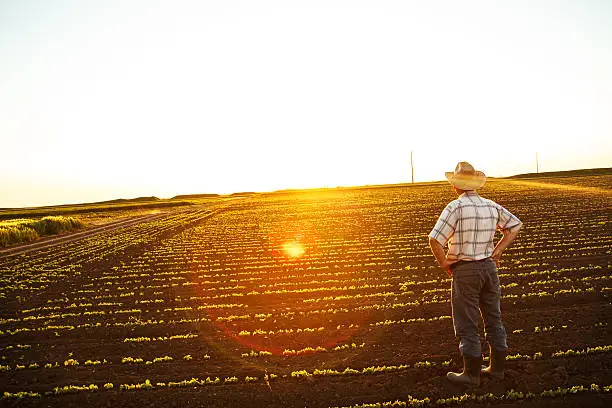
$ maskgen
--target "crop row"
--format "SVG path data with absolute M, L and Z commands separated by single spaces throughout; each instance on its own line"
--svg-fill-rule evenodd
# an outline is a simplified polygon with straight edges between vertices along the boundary
M 347 367 L 343 369 L 316 369 L 309 371 L 305 369 L 293 371 L 286 375 L 275 375 L 275 377 L 307 378 L 312 377 L 349 376 L 371 375 L 386 372 L 404 371 L 411 368 L 420 369 L 438 366 L 446 367 L 450 365 L 453 360 L 435 361 L 424 360 L 413 363 L 407 363 L 392 365 L 380 365 L 357 368 Z M 66 367 L 113 365 L 113 363 L 106 360 L 89 360 L 81 365 L 76 359 L 69 359 L 62 362 L 40 364 L 34 363 L 11 366 L 7 365 L 0 365 L 0 372 L 18 371 L 26 369 L 50 369 Z M 612 345 L 604 345 L 602 346 L 591 346 L 580 349 L 559 350 L 549 354 L 549 358 L 554 359 L 612 353 Z M 151 365 L 157 363 L 164 363 L 173 362 L 175 358 L 164 356 L 148 360 L 138 357 L 122 357 L 120 364 L 138 364 Z M 530 354 L 515 353 L 507 356 L 507 361 L 527 361 L 544 360 L 544 355 L 541 351 Z M 272 353 L 260 353 L 254 351 L 246 353 L 242 357 L 268 356 Z M 327 350 L 303 349 L 301 354 L 309 354 L 319 351 Z M 300 355 L 295 350 L 287 350 L 286 356 Z M 186 355 L 181 358 L 186 361 L 194 360 L 191 355 Z M 201 358 L 205 360 L 210 359 L 210 355 L 205 355 Z M 336 351 L 344 350 L 346 347 L 337 347 Z M 351 348 L 360 348 L 360 346 L 353 344 Z M 488 357 L 483 357 L 486 362 Z
M 360 403 L 352 405 L 332 408 L 392 408 L 411 407 L 444 406 L 463 405 L 468 403 L 488 405 L 493 404 L 503 404 L 517 401 L 542 400 L 589 392 L 592 393 L 608 393 L 612 392 L 612 385 L 601 386 L 597 384 L 593 383 L 588 386 L 578 385 L 545 390 L 539 393 L 534 393 L 530 392 L 524 393 L 513 389 L 500 394 L 495 394 L 491 393 L 483 394 L 466 393 L 461 395 L 437 399 L 433 400 L 428 397 L 421 399 L 413 397 L 410 394 L 405 401 L 395 400 L 395 401 Z
M 316 369 L 311 372 L 304 370 L 294 371 L 289 375 L 281 376 L 299 379 L 314 377 L 369 375 L 374 375 L 382 373 L 392 373 L 406 370 L 410 368 L 427 368 L 435 366 L 436 362 L 422 361 L 411 365 L 407 364 L 383 366 L 371 366 L 360 369 L 347 368 L 343 370 L 327 369 Z M 121 384 L 118 389 L 126 391 L 154 389 L 168 387 L 187 387 L 208 386 L 224 384 L 235 384 L 241 382 L 237 376 L 230 376 L 221 381 L 220 377 L 202 379 L 194 378 L 187 380 L 158 382 L 153 383 L 147 379 L 143 383 Z M 3 399 L 15 398 L 19 399 L 27 397 L 40 397 L 44 395 L 56 395 L 81 392 L 94 392 L 102 390 L 111 390 L 115 388 L 114 383 L 106 382 L 102 387 L 95 384 L 83 385 L 68 385 L 60 387 L 56 387 L 51 391 L 43 393 L 28 391 L 24 391 L 13 393 L 5 392 Z M 612 345 L 589 347 L 582 350 L 569 350 L 553 353 L 550 358 L 568 357 L 592 354 L 607 353 L 612 351 Z M 485 394 L 485 399 L 475 399 L 471 397 L 463 397 L 437 400 L 436 405 L 447 405 L 475 400 L 479 402 L 490 402 L 496 400 L 490 396 L 492 394 Z M 541 353 L 536 353 L 533 357 L 527 356 L 509 356 L 509 360 L 525 359 L 530 360 L 538 360 L 542 358 Z M 262 380 L 271 389 L 270 381 L 281 377 L 275 374 L 270 374 L 266 372 Z M 246 376 L 242 382 L 246 383 L 257 382 L 260 378 L 253 376 Z M 540 396 L 547 396 L 564 395 L 563 392 L 549 392 Z M 516 393 L 518 399 L 535 397 L 532 395 Z M 450 365 L 451 360 L 441 363 L 442 367 Z M 415 404 L 417 400 L 408 397 L 408 404 L 412 400 Z M 420 400 L 421 403 L 428 404 L 432 401 Z M 599 391 L 599 389 L 591 387 L 591 391 Z M 604 392 L 609 392 L 611 387 L 607 387 Z M 370 405 L 353 405 L 357 407 Z M 392 405 L 378 405 L 382 406 L 394 406 Z M 394 404 L 392 403 L 380 403 L 384 404 Z
M 101 311 L 93 312 L 75 313 L 62 316 L 52 315 L 45 321 L 58 320 L 57 324 L 38 325 L 38 321 L 43 320 L 43 317 L 29 319 L 36 327 L 15 327 L 8 329 L 0 330 L 0 336 L 13 336 L 19 334 L 35 333 L 48 331 L 53 332 L 63 332 L 87 328 L 112 327 L 120 327 L 171 326 L 184 323 L 190 324 L 210 322 L 212 320 L 204 316 L 200 317 L 186 317 L 178 319 L 158 319 L 150 318 L 158 313 L 148 313 L 152 315 L 146 320 L 139 319 L 122 322 L 110 322 L 106 320 L 106 316 L 112 313 Z M 552 291 L 540 290 L 536 292 L 503 295 L 501 299 L 519 299 L 559 297 L 568 295 L 587 294 L 597 294 L 607 295 L 612 292 L 612 288 L 605 286 L 598 289 L 587 285 L 584 289 L 574 287 Z M 279 327 L 269 330 L 259 327 L 239 330 L 238 335 L 243 336 L 296 334 L 328 330 L 324 327 Z M 336 302 L 349 300 L 375 298 L 399 298 L 406 293 L 387 292 L 383 293 L 346 295 L 301 300 L 305 303 L 327 302 L 326 308 L 330 306 L 330 302 Z M 214 319 L 219 322 L 241 321 L 246 319 L 260 321 L 272 318 L 272 314 L 261 313 L 257 314 L 219 316 Z M 437 304 L 443 304 L 448 302 L 448 292 L 444 291 L 445 296 L 440 297 L 436 296 L 423 298 L 414 301 L 399 303 L 399 307 L 417 306 Z M 405 318 L 396 320 L 389 320 L 370 322 L 372 326 L 422 322 L 421 318 Z M 102 316 L 105 320 L 95 322 L 90 319 L 88 323 L 74 324 L 61 323 L 68 317 L 84 317 Z M 143 310 L 137 309 L 113 312 L 120 315 L 140 315 Z M 373 309 L 377 306 L 365 305 L 352 309 L 361 311 Z M 178 310 L 180 312 L 191 311 L 191 308 L 185 307 Z M 441 320 L 450 316 L 440 316 Z M 175 310 L 173 309 L 165 309 L 164 312 Z M 171 335 L 169 339 L 179 338 Z M 9 323 L 7 318 L 2 324 Z M 429 318 L 430 322 L 438 318 Z M 358 327 L 351 324 L 349 328 Z

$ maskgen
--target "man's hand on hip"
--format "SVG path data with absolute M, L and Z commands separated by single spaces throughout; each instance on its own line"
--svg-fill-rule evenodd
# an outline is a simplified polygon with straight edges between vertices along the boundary
M 448 259 L 441 244 L 435 239 L 429 237 L 429 242 L 432 252 L 441 268 L 445 270 L 450 276 L 452 276 L 452 272 L 450 268 L 452 264 L 458 262 L 458 259 Z
M 440 266 L 452 277 L 452 273 L 451 266 L 460 260 L 456 259 L 450 259 L 446 258 Z
M 495 261 L 496 265 L 496 267 L 499 267 L 501 259 L 502 253 L 502 251 L 495 250 L 491 256 L 491 259 Z

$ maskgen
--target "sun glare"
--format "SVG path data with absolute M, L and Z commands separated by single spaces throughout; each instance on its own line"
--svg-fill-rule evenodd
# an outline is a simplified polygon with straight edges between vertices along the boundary
M 286 255 L 296 258 L 301 256 L 304 254 L 305 250 L 302 244 L 295 242 L 288 242 L 290 243 L 285 243 L 283 246 L 283 251 L 284 251 Z

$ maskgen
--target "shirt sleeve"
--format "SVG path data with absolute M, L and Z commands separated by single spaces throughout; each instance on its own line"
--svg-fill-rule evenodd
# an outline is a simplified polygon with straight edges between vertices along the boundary
M 499 214 L 497 226 L 501 231 L 511 231 L 515 228 L 523 224 L 519 219 L 506 209 L 500 205 L 498 205 L 498 216 Z
M 438 241 L 442 246 L 446 245 L 446 244 L 453 235 L 456 227 L 457 219 L 457 207 L 453 206 L 449 204 L 443 211 L 434 227 L 428 236 Z

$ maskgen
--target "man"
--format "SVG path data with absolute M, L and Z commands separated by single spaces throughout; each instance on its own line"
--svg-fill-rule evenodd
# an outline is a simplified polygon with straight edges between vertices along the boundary
M 485 174 L 475 170 L 468 162 L 459 162 L 456 167 L 455 171 L 446 173 L 446 177 L 460 197 L 446 206 L 429 236 L 430 247 L 439 265 L 452 276 L 451 298 L 453 323 L 456 336 L 459 340 L 459 348 L 463 357 L 464 368 L 461 373 L 448 372 L 447 377 L 451 382 L 470 386 L 480 386 L 480 380 L 482 357 L 478 325 L 480 314 L 484 320 L 486 340 L 490 349 L 490 366 L 482 368 L 482 373 L 490 375 L 497 379 L 504 379 L 503 369 L 507 351 L 506 334 L 501 318 L 500 303 L 501 290 L 497 270 L 503 251 L 512 243 L 522 226 L 521 221 L 500 205 L 490 200 L 480 197 L 475 190 L 483 186 L 486 180 Z M 494 247 L 493 239 L 497 228 L 501 230 L 503 237 Z M 448 254 L 444 253 L 444 247 L 448 242 Z

